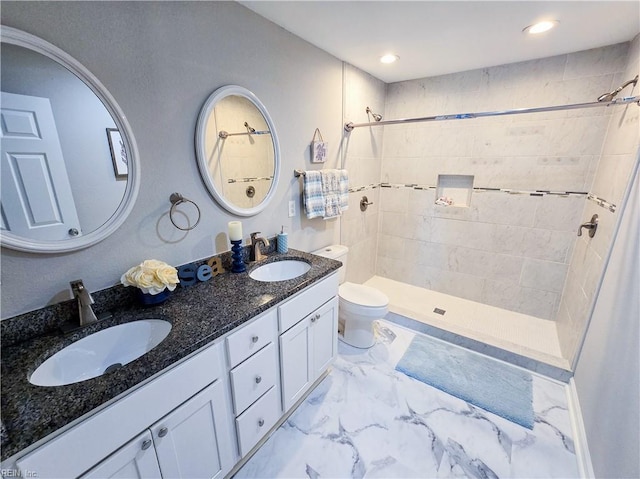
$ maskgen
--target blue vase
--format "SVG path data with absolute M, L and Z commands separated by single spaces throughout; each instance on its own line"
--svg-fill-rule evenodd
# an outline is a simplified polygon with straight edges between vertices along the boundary
M 165 302 L 169 297 L 171 292 L 167 289 L 164 290 L 157 294 L 153 295 L 149 293 L 145 293 L 138 289 L 139 297 L 140 301 L 143 306 L 153 306 L 161 304 Z

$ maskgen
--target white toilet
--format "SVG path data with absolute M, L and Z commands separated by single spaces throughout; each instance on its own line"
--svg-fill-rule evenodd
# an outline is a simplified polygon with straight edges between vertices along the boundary
M 340 261 L 344 264 L 339 271 L 340 278 L 339 297 L 339 338 L 348 344 L 360 348 L 370 348 L 375 342 L 373 327 L 373 320 L 382 319 L 388 312 L 389 299 L 386 295 L 374 288 L 345 281 L 346 274 L 348 247 L 341 245 L 332 245 L 312 252 L 317 255 Z

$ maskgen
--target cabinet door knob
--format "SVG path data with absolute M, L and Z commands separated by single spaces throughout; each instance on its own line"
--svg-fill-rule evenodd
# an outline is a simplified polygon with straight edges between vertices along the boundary
M 311 322 L 315 322 L 316 321 L 320 318 L 320 314 L 318 314 L 314 315 L 311 319 Z
M 167 435 L 168 431 L 168 429 L 167 427 L 163 427 L 159 430 L 158 435 L 159 437 L 163 437 Z
M 255 377 L 255 381 L 257 385 L 258 384 L 262 381 L 261 375 L 260 377 L 259 375 Z
M 259 427 L 263 427 L 264 425 L 264 419 L 259 419 L 258 421 L 258 425 Z
M 143 441 L 141 448 L 142 450 L 146 450 L 151 446 L 152 442 L 150 439 L 147 439 Z
M 253 343 L 257 343 L 259 339 L 260 338 L 256 335 L 252 336 L 251 340 Z

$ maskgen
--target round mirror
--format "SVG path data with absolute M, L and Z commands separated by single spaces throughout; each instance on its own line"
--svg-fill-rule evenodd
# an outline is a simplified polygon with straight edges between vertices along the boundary
M 242 216 L 253 216 L 265 208 L 275 193 L 279 175 L 280 156 L 278 140 L 274 125 L 265 107 L 252 92 L 239 86 L 231 85 L 218 89 L 207 99 L 198 118 L 196 134 L 196 150 L 199 169 L 206 186 L 218 203 L 229 212 Z
M 1 113 L 2 155 L 1 160 L 1 223 L 0 238 L 3 246 L 22 251 L 48 253 L 73 251 L 90 246 L 106 238 L 123 223 L 134 204 L 140 178 L 137 151 L 130 127 L 116 102 L 100 82 L 83 66 L 60 49 L 37 37 L 13 28 L 2 26 Z

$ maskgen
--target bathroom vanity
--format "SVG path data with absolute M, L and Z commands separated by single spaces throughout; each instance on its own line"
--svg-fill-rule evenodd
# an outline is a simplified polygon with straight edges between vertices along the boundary
M 166 304 L 152 308 L 115 311 L 112 318 L 70 337 L 49 333 L 3 348 L 2 417 L 8 438 L 3 444 L 2 468 L 23 476 L 52 477 L 223 477 L 237 468 L 269 435 L 325 375 L 337 352 L 338 262 L 293 250 L 285 255 L 271 254 L 265 262 L 294 258 L 311 263 L 310 271 L 287 281 L 266 282 L 250 279 L 252 268 L 241 274 L 225 273 L 208 282 L 178 290 Z M 154 316 L 172 322 L 172 330 L 164 341 L 149 352 L 117 370 L 83 382 L 55 387 L 35 386 L 27 381 L 32 371 L 50 355 L 94 330 Z

